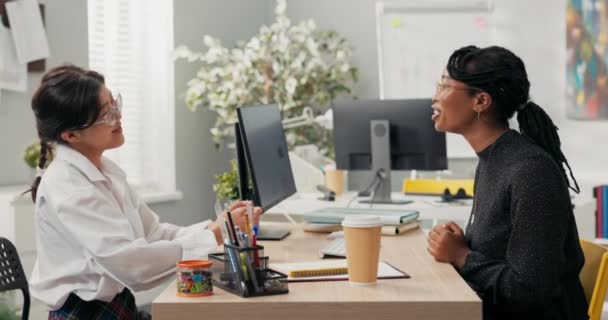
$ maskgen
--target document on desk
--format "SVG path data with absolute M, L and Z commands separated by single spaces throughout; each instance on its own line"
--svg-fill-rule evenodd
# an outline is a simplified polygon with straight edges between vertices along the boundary
M 360 208 L 324 208 L 303 214 L 303 217 L 306 222 L 313 223 L 317 223 L 340 224 L 346 215 L 376 215 L 381 217 L 384 225 L 398 225 L 418 219 L 419 211 L 409 210 L 374 209 Z
M 0 90 L 5 89 L 14 91 L 25 92 L 27 89 L 27 64 L 19 62 L 16 55 L 14 43 L 13 43 L 11 30 L 4 27 L 4 25 L 0 22 Z
M 39 8 L 38 1 L 32 0 L 22 0 L 18 1 L 10 1 L 5 4 L 7 14 L 11 25 L 11 29 L 13 33 L 13 39 L 16 50 L 18 60 L 21 64 L 49 57 L 49 50 L 48 41 L 44 30 L 41 13 Z
M 272 269 L 288 275 L 293 271 L 312 270 L 320 270 L 342 268 L 347 268 L 347 263 L 346 259 L 340 259 L 338 260 L 328 260 L 308 262 L 288 263 L 283 263 L 271 264 L 270 267 Z M 411 278 L 408 274 L 398 269 L 387 262 L 381 261 L 378 267 L 378 279 L 402 279 Z M 299 278 L 288 277 L 288 282 L 303 282 L 326 281 L 343 281 L 348 280 L 348 274 L 343 274 L 341 275 L 315 276 L 316 277 L 297 277 Z

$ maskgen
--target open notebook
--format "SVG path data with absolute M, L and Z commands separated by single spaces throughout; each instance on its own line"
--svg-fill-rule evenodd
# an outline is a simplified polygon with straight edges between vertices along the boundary
M 285 274 L 289 275 L 291 271 L 328 269 L 341 268 L 347 268 L 347 262 L 344 258 L 337 260 L 327 260 L 310 262 L 288 263 L 279 263 L 271 264 L 270 268 Z M 378 279 L 401 279 L 410 278 L 409 275 L 384 261 L 380 261 L 378 269 Z M 290 276 L 288 278 L 288 282 L 330 281 L 337 281 L 348 280 L 348 274 L 343 274 L 341 275 L 335 275 L 294 278 Z

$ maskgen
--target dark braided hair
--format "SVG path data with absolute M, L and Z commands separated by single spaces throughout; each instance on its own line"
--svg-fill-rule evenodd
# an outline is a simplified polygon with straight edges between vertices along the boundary
M 95 71 L 89 71 L 73 65 L 66 65 L 51 69 L 43 77 L 39 87 L 33 96 L 31 105 L 35 115 L 38 135 L 41 142 L 41 149 L 38 167 L 41 171 L 46 167 L 48 158 L 52 156 L 51 151 L 52 143 L 67 144 L 61 137 L 62 132 L 67 130 L 82 129 L 92 125 L 99 116 L 100 112 L 100 92 L 104 82 L 103 76 Z M 31 192 L 32 200 L 36 201 L 37 190 L 42 178 L 38 174 L 30 189 L 25 192 Z
M 554 160 L 558 163 L 570 189 L 579 194 L 580 189 L 567 160 L 561 150 L 561 143 L 557 131 L 558 129 L 545 111 L 535 103 L 530 101 L 529 92 L 530 85 L 523 61 L 512 52 L 502 47 L 494 46 L 483 48 L 479 48 L 475 46 L 467 46 L 457 50 L 450 56 L 447 66 L 447 72 L 452 79 L 463 82 L 471 87 L 469 94 L 477 93 L 481 90 L 489 94 L 492 98 L 492 112 L 498 124 L 508 127 L 508 121 L 516 111 L 521 134 L 529 138 L 551 155 Z M 573 188 L 570 183 L 564 165 L 568 168 L 570 178 L 575 183 Z

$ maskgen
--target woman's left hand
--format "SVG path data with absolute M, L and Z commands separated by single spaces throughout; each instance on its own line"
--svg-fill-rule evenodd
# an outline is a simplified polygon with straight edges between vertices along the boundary
M 466 243 L 463 230 L 455 222 L 448 222 L 450 223 L 435 226 L 429 233 L 427 250 L 437 261 L 450 263 L 459 268 L 463 266 L 467 256 L 471 251 Z

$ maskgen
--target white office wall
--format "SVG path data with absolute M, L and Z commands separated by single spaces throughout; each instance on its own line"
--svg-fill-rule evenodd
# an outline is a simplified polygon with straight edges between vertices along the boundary
M 565 9 L 566 1 L 546 0 L 495 0 L 494 20 L 496 24 L 495 44 L 509 48 L 521 57 L 525 62 L 531 83 L 531 95 L 538 104 L 545 108 L 559 128 L 564 152 L 569 160 L 581 186 L 581 195 L 577 196 L 577 202 L 591 201 L 591 186 L 601 183 L 608 183 L 608 143 L 606 139 L 608 135 L 608 122 L 592 122 L 568 120 L 565 116 Z M 360 67 L 361 77 L 358 92 L 360 98 L 378 98 L 378 67 L 375 31 L 375 5 L 378 0 L 288 0 L 287 14 L 296 21 L 307 18 L 315 19 L 319 28 L 332 28 L 345 35 L 355 48 L 354 55 L 355 63 Z M 397 189 L 404 174 L 395 173 L 392 188 Z M 470 168 L 469 165 L 458 163 L 458 168 Z M 446 24 L 444 29 L 449 30 L 451 26 Z M 435 39 L 426 39 L 430 42 Z

